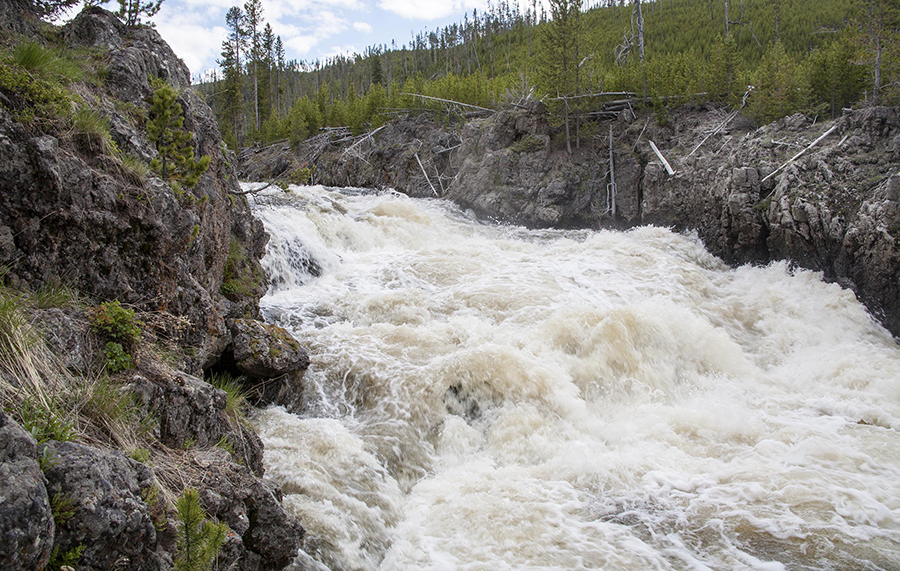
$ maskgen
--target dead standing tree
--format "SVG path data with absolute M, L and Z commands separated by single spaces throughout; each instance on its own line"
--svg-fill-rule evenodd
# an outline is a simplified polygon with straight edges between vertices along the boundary
M 623 66 L 627 64 L 627 60 L 633 49 L 636 42 L 638 46 L 639 61 L 643 63 L 644 53 L 644 36 L 642 8 L 641 0 L 633 0 L 631 19 L 631 30 L 624 33 L 623 42 L 614 48 L 615 59 L 618 66 Z

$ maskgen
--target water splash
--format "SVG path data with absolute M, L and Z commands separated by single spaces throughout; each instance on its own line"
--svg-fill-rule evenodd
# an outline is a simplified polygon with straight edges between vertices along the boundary
M 304 390 L 290 410 L 271 408 L 256 419 L 266 446 L 267 474 L 284 485 L 289 504 L 309 528 L 306 553 L 332 569 L 722 569 L 900 569 L 900 351 L 891 336 L 873 321 L 850 292 L 782 264 L 728 269 L 691 237 L 652 227 L 627 232 L 537 231 L 481 223 L 444 202 L 412 200 L 396 194 L 294 187 L 290 194 L 257 196 L 253 207 L 273 236 L 264 263 L 274 282 L 262 305 L 266 317 L 290 329 L 312 352 Z

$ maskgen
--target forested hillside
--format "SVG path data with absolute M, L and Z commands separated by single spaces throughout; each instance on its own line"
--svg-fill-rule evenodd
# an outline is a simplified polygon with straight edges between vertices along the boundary
M 560 123 L 579 138 L 592 133 L 609 99 L 628 97 L 631 103 L 654 106 L 664 121 L 666 109 L 687 101 L 710 101 L 745 108 L 745 113 L 760 123 L 801 111 L 814 115 L 838 116 L 844 106 L 896 102 L 900 96 L 900 59 L 898 55 L 900 8 L 894 0 L 605 0 L 587 9 L 581 0 L 551 0 L 547 12 L 534 1 L 529 7 L 502 1 L 465 17 L 463 22 L 417 34 L 407 45 L 371 46 L 365 53 L 312 62 L 286 61 L 281 38 L 272 34 L 259 0 L 250 0 L 228 11 L 229 38 L 222 44 L 221 71 L 197 86 L 216 113 L 229 144 L 233 147 L 288 138 L 295 143 L 317 134 L 324 127 L 349 126 L 356 134 L 377 127 L 394 115 L 425 108 L 442 109 L 446 104 L 416 94 L 490 108 L 542 98 Z

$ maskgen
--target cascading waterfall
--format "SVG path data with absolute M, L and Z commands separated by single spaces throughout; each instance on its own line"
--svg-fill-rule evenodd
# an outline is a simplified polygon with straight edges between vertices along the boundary
M 338 570 L 463 570 L 550 569 L 659 570 L 900 569 L 900 349 L 849 292 L 811 272 L 790 270 L 784 263 L 731 269 L 704 250 L 698 240 L 650 226 L 625 232 L 534 230 L 482 223 L 444 201 L 410 199 L 395 193 L 292 187 L 291 192 L 262 194 L 253 199 L 254 210 L 272 236 L 264 262 L 274 284 L 262 302 L 265 318 L 290 330 L 310 351 L 312 364 L 292 404 L 263 411 L 254 419 L 264 442 L 267 475 L 283 485 L 287 505 L 307 527 L 304 559 L 308 566 Z

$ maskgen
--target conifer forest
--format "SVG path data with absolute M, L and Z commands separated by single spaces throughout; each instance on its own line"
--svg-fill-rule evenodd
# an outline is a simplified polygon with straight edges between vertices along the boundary
M 582 137 L 599 128 L 595 119 L 603 117 L 603 103 L 615 99 L 655 109 L 663 122 L 669 108 L 685 103 L 714 103 L 738 109 L 761 124 L 801 111 L 813 116 L 837 117 L 846 106 L 896 103 L 900 98 L 900 4 L 892 0 L 549 0 L 547 9 L 537 2 L 498 1 L 452 25 L 415 34 L 407 44 L 373 45 L 360 54 L 340 55 L 321 61 L 286 60 L 284 45 L 268 23 L 260 0 L 249 0 L 227 11 L 228 38 L 222 45 L 219 69 L 196 79 L 196 87 L 217 114 L 225 138 L 233 148 L 288 139 L 296 144 L 330 127 L 349 127 L 356 135 L 378 127 L 393 116 L 414 112 L 446 110 L 446 99 L 486 110 L 541 99 L 562 127 L 579 129 Z

